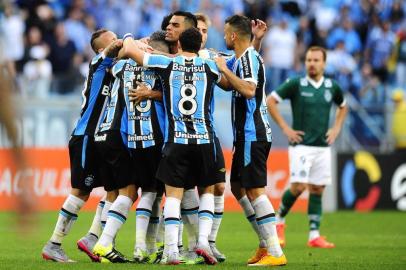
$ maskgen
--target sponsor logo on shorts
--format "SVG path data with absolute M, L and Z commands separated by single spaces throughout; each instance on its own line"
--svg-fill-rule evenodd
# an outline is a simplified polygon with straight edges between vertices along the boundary
M 85 185 L 89 187 L 93 185 L 92 184 L 94 183 L 94 176 L 92 175 L 88 175 L 85 179 Z
M 99 136 L 101 135 L 95 135 L 94 139 L 96 142 L 105 141 L 106 141 L 107 135 L 108 134 L 104 134 L 104 135 Z

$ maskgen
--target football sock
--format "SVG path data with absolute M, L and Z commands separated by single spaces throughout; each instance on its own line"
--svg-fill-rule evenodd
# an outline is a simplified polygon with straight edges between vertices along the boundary
M 88 233 L 96 236 L 99 237 L 102 229 L 100 219 L 101 221 L 101 215 L 105 202 L 105 197 L 101 200 L 99 201 L 94 217 L 90 228 Z
M 165 232 L 164 233 L 165 237 L 164 238 L 164 251 L 166 254 L 174 252 L 179 252 L 177 244 L 178 244 L 178 238 L 180 219 L 179 220 L 180 212 L 180 205 L 181 201 L 176 198 L 172 197 L 167 197 L 165 202 L 164 213 Z
M 111 202 L 106 200 L 103 208 L 101 214 L 100 222 L 101 224 L 101 230 L 103 231 L 105 227 L 107 219 L 108 213 L 113 203 L 114 202 Z
M 245 215 L 258 237 L 260 244 L 259 242 L 259 246 L 263 248 L 267 247 L 267 245 L 265 239 L 262 239 L 260 234 L 258 225 L 256 221 L 255 211 L 250 202 L 247 196 L 243 196 L 239 201 L 239 203 L 243 209 Z
M 267 196 L 263 194 L 261 195 L 252 202 L 252 205 L 255 211 L 256 220 L 258 225 L 261 236 L 261 238 L 266 240 L 268 252 L 275 257 L 280 257 L 283 253 L 281 248 L 279 242 L 276 230 L 276 224 L 275 226 L 276 221 L 274 209 L 272 205 Z
M 322 215 L 322 196 L 317 194 L 312 194 L 312 192 L 309 196 L 308 208 L 309 228 L 310 226 L 309 240 L 311 240 L 320 236 L 319 231 L 320 224 Z
M 291 189 L 289 189 L 285 191 L 282 197 L 282 200 L 278 210 L 277 217 L 279 222 L 284 223 L 285 219 L 284 220 L 285 217 L 288 213 L 295 202 L 297 198 L 297 197 L 292 194 L 290 190 Z
M 197 240 L 198 228 L 199 220 L 198 216 L 199 204 L 199 200 L 195 189 L 190 189 L 185 191 L 182 199 L 181 206 L 181 210 L 182 220 L 187 232 L 188 242 L 188 248 L 191 252 L 193 250 L 196 244 Z
M 57 244 L 61 244 L 63 239 L 69 232 L 73 224 L 78 218 L 77 214 L 84 204 L 86 202 L 79 198 L 71 194 L 70 194 L 65 201 L 59 213 L 58 219 L 53 233 L 51 237 L 50 241 Z
M 152 207 L 152 211 L 148 226 L 146 238 L 146 243 L 149 254 L 151 254 L 157 251 L 156 247 L 157 235 L 158 231 L 159 221 L 161 215 L 160 206 L 162 199 L 161 195 L 160 197 L 155 197 L 154 203 Z
M 214 208 L 214 195 L 209 193 L 205 193 L 200 196 L 199 210 L 198 214 L 199 222 L 199 226 L 198 233 L 199 235 L 198 240 L 198 246 L 209 246 L 208 237 L 211 231 L 213 222 Z
M 110 208 L 108 212 L 108 216 L 106 224 L 98 243 L 107 248 L 111 244 L 113 244 L 113 241 L 119 230 L 126 220 L 130 209 L 133 203 L 133 201 L 128 197 L 123 195 L 119 195 Z
M 155 200 L 156 194 L 155 192 L 142 192 L 140 200 L 137 206 L 136 213 L 136 239 L 135 248 L 139 248 L 145 251 L 147 249 L 146 245 L 146 241 L 148 226 L 152 212 L 152 208 Z
M 220 195 L 222 196 L 214 196 L 214 210 L 213 223 L 211 231 L 209 237 L 209 242 L 211 243 L 215 243 L 220 226 L 222 220 L 224 209 L 224 195 Z

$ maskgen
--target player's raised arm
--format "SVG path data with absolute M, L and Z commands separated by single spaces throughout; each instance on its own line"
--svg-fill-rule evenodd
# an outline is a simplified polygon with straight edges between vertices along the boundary
M 268 29 L 266 24 L 264 21 L 257 19 L 255 20 L 251 20 L 251 25 L 253 37 L 251 44 L 255 49 L 255 50 L 259 52 L 261 48 L 262 41 Z
M 151 50 L 150 46 L 149 46 L 142 42 L 134 40 L 132 34 L 125 34 L 123 40 L 123 55 L 127 57 L 131 58 L 136 61 L 139 65 L 143 65 L 144 56 L 146 50 Z
M 224 80 L 220 81 L 220 87 L 225 88 L 223 87 L 228 88 L 232 87 L 233 89 L 237 91 L 243 96 L 248 99 L 253 98 L 255 95 L 256 86 L 255 83 L 244 80 L 236 76 L 232 71 L 228 69 L 226 62 L 224 58 L 219 56 L 220 57 L 215 57 L 214 60 L 219 70 L 223 75 L 227 81 Z

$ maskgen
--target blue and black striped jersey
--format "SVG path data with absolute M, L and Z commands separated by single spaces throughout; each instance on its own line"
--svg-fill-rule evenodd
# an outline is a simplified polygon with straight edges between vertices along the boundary
M 99 132 L 103 132 L 112 130 L 119 131 L 123 134 L 127 134 L 127 129 L 128 115 L 126 109 L 124 94 L 124 89 L 123 80 L 121 79 L 123 71 L 122 68 L 126 60 L 120 60 L 113 65 L 111 72 L 114 78 L 114 82 L 108 99 L 108 103 L 106 108 L 103 114 L 101 123 L 98 129 Z
M 82 92 L 83 101 L 80 117 L 73 132 L 73 135 L 94 135 L 101 116 L 106 105 L 112 81 L 112 77 L 108 70 L 113 65 L 113 59 L 106 57 L 102 52 L 101 54 L 96 55 L 89 64 L 89 71 L 88 76 L 85 82 L 85 86 Z
M 129 89 L 134 89 L 137 87 L 136 82 L 143 82 L 149 89 L 160 90 L 160 82 L 155 73 L 155 72 L 139 65 L 134 60 L 130 59 L 124 62 L 124 65 L 120 66 L 121 70 L 120 72 L 124 87 L 123 91 L 128 115 L 128 126 L 127 130 L 128 138 L 128 148 L 145 148 L 163 143 L 164 122 L 165 114 L 164 107 L 162 102 L 149 100 L 143 101 L 136 105 L 132 102 L 130 102 L 128 94 Z
M 216 65 L 212 60 L 205 60 L 199 57 L 190 57 L 178 56 L 174 58 L 158 55 L 145 54 L 143 66 L 154 69 L 159 76 L 162 84 L 164 100 L 164 104 L 166 112 L 165 131 L 165 142 L 170 142 L 182 144 L 204 144 L 213 142 L 213 133 L 212 112 L 211 108 L 213 100 L 213 90 L 216 83 L 220 81 L 221 77 Z
M 237 60 L 235 56 L 228 60 L 228 66 L 232 65 L 232 69 L 235 75 L 246 81 L 252 82 L 256 85 L 255 96 L 250 99 L 243 97 L 240 93 L 235 90 L 233 91 L 232 104 L 232 119 L 234 138 L 234 142 L 249 141 L 272 141 L 272 132 L 267 117 L 267 110 L 265 98 L 265 84 L 266 80 L 263 59 L 253 47 L 249 47 Z

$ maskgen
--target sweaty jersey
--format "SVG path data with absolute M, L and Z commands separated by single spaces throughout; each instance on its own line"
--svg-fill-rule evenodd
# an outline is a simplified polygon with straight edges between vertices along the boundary
M 124 60 L 123 65 L 118 66 L 116 72 L 123 81 L 123 92 L 128 115 L 127 133 L 128 145 L 129 148 L 145 148 L 163 143 L 164 120 L 165 114 L 164 107 L 162 102 L 149 100 L 143 101 L 136 105 L 132 102 L 130 102 L 128 94 L 129 89 L 135 89 L 137 86 L 136 82 L 143 82 L 150 89 L 160 90 L 160 82 L 154 71 L 138 65 L 134 60 L 130 59 Z
M 255 96 L 249 99 L 243 97 L 240 93 L 233 89 L 232 104 L 232 122 L 233 126 L 234 142 L 265 141 L 272 142 L 272 132 L 267 117 L 267 110 L 265 98 L 265 71 L 263 59 L 251 45 L 237 60 L 235 55 L 227 61 L 227 65 L 229 68 L 232 64 L 232 70 L 236 76 L 246 81 L 254 83 L 256 85 Z
M 143 66 L 154 69 L 159 76 L 162 84 L 164 100 L 164 104 L 166 112 L 165 131 L 165 142 L 170 142 L 182 144 L 204 144 L 213 142 L 213 129 L 212 116 L 213 90 L 216 83 L 220 81 L 221 77 L 216 65 L 212 60 L 205 60 L 199 57 L 190 57 L 178 56 L 174 58 L 158 55 L 145 54 Z
M 303 141 L 299 144 L 311 146 L 327 146 L 326 135 L 329 125 L 330 111 L 333 103 L 341 107 L 345 105 L 345 100 L 341 89 L 335 81 L 329 78 L 322 78 L 318 83 L 307 77 L 289 79 L 277 88 L 271 95 L 280 102 L 284 99 L 290 99 L 293 117 L 293 129 L 304 131 Z
M 80 117 L 73 132 L 73 135 L 89 135 L 93 136 L 96 131 L 102 113 L 107 102 L 107 98 L 109 94 L 112 80 L 112 77 L 108 70 L 113 65 L 113 59 L 106 57 L 102 52 L 93 58 L 89 64 L 89 71 L 88 76 L 85 82 L 85 87 L 82 92 L 83 102 Z

